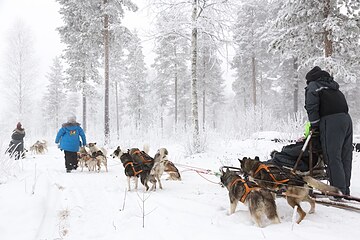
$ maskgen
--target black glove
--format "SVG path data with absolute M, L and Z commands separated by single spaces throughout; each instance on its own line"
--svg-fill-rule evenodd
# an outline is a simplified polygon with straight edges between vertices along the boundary
M 319 133 L 319 127 L 316 123 L 316 125 L 311 125 L 310 130 L 312 133 Z

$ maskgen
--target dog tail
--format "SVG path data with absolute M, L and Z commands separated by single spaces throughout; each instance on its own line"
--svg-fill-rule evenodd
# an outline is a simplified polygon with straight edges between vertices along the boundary
M 312 187 L 325 193 L 328 192 L 332 193 L 336 193 L 341 194 L 341 192 L 337 187 L 331 186 L 313 178 L 314 177 L 308 176 L 304 176 L 303 179 L 308 185 Z
M 143 150 L 147 155 L 149 152 L 149 150 L 150 148 L 148 144 L 144 144 L 143 149 Z

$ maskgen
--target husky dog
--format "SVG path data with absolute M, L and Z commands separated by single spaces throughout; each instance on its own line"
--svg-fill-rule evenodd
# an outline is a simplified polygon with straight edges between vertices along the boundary
M 121 158 L 124 154 L 128 154 L 129 153 L 124 153 L 121 149 L 119 145 L 110 156 L 114 158 L 119 158 L 123 164 L 123 165 L 125 169 L 124 171 L 126 176 L 127 176 L 128 190 L 129 191 L 131 191 L 130 182 L 131 177 L 134 180 L 135 184 L 135 190 L 137 190 L 138 186 L 138 174 L 134 174 L 137 172 L 135 169 L 131 169 L 131 165 L 133 166 L 135 165 L 130 163 L 132 162 L 131 156 L 128 156 L 129 161 L 125 161 L 127 160 L 125 158 L 121 159 Z M 141 170 L 140 168 L 139 172 Z
M 31 150 L 32 154 L 44 154 L 46 150 L 47 151 L 48 151 L 47 146 L 47 142 L 45 140 L 39 141 L 39 140 L 35 142 L 37 143 L 34 143 L 30 148 L 30 152 Z
M 165 148 L 160 148 L 154 157 L 154 164 L 150 172 L 149 180 L 153 185 L 151 189 L 149 190 L 156 190 L 156 183 L 158 180 L 159 184 L 159 188 L 162 189 L 161 178 L 162 175 L 165 169 L 165 161 L 168 161 L 167 157 L 168 153 L 167 149 Z
M 91 157 L 95 158 L 97 160 L 98 172 L 100 172 L 101 166 L 102 165 L 104 165 L 106 170 L 106 172 L 108 172 L 107 163 L 107 159 L 106 157 L 107 153 L 106 149 L 102 147 L 102 148 L 97 147 L 96 143 L 89 143 L 88 146 L 90 151 Z
M 328 185 L 309 176 L 302 176 L 294 174 L 276 165 L 265 164 L 261 162 L 258 157 L 252 159 L 244 157 L 242 160 L 239 159 L 242 171 L 254 179 L 261 187 L 269 189 L 283 191 L 289 205 L 294 208 L 297 206 L 297 211 L 299 215 L 297 222 L 299 224 L 304 218 L 306 214 L 300 205 L 300 202 L 305 201 L 309 202 L 311 206 L 309 213 L 314 213 L 315 209 L 315 200 L 309 196 L 309 189 L 308 185 L 325 193 L 327 192 L 340 193 L 340 190 L 335 187 Z
M 149 188 L 148 183 L 149 179 L 150 172 L 154 164 L 154 159 L 149 156 L 145 151 L 141 151 L 137 148 L 130 148 L 127 152 L 123 152 L 119 145 L 116 150 L 110 155 L 114 158 L 119 157 L 124 167 L 125 174 L 128 180 L 128 189 L 130 192 L 130 178 L 133 177 L 135 178 L 135 189 L 137 189 L 137 178 L 140 176 L 141 183 L 146 187 L 146 192 Z
M 84 167 L 88 167 L 90 172 L 90 170 L 88 162 L 92 159 L 90 154 L 88 152 L 85 147 L 80 147 L 80 149 L 78 153 L 78 166 L 82 168 L 81 169 L 82 172 Z
M 277 214 L 276 206 L 273 195 L 267 190 L 261 188 L 254 182 L 242 179 L 241 177 L 234 172 L 227 169 L 225 172 L 221 170 L 222 175 L 220 177 L 222 185 L 227 188 L 229 192 L 230 206 L 230 214 L 233 214 L 235 212 L 238 202 L 240 201 L 248 206 L 251 216 L 254 221 L 258 227 L 263 227 L 262 216 L 265 215 L 273 223 L 280 223 L 280 220 Z
M 179 171 L 174 164 L 174 163 L 169 160 L 164 160 L 164 171 L 169 174 L 169 178 L 168 176 L 167 180 L 177 180 L 181 181 L 181 176 L 179 172 Z
M 180 174 L 178 170 L 173 163 L 169 160 L 168 159 L 168 150 L 165 148 L 160 148 L 157 152 L 154 158 L 154 165 L 150 173 L 150 177 L 149 181 L 154 184 L 151 190 L 155 190 L 156 188 L 156 183 L 158 180 L 160 189 L 162 189 L 161 178 L 164 172 L 168 173 L 169 175 L 170 176 L 166 179 L 169 180 L 181 180 L 181 178 Z

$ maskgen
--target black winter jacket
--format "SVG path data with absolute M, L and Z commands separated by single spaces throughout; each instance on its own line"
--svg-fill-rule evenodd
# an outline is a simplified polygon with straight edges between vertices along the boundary
M 314 80 L 307 81 L 308 85 L 305 89 L 305 108 L 308 114 L 309 121 L 313 127 L 319 125 L 320 119 L 321 117 L 338 113 L 348 113 L 348 106 L 344 95 L 339 89 L 339 84 L 333 80 L 333 78 L 329 76 L 322 76 Z

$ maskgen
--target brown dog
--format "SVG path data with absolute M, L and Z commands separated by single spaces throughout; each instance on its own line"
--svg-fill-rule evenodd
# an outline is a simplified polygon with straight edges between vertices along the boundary
M 266 189 L 261 188 L 254 182 L 242 179 L 241 177 L 234 172 L 228 170 L 224 171 L 221 171 L 222 174 L 220 178 L 222 185 L 226 187 L 229 191 L 230 207 L 230 214 L 233 214 L 235 212 L 238 202 L 240 201 L 243 203 L 248 205 L 250 213 L 257 226 L 263 227 L 262 220 L 262 216 L 265 215 L 270 220 L 274 223 L 280 223 L 280 220 L 277 214 L 276 206 L 274 198 L 270 192 Z
M 315 202 L 309 195 L 309 189 L 308 185 L 325 193 L 327 192 L 340 193 L 340 190 L 334 187 L 321 182 L 309 176 L 302 176 L 293 174 L 288 170 L 283 169 L 279 166 L 261 163 L 258 158 L 252 159 L 246 157 L 241 160 L 239 159 L 242 171 L 246 174 L 253 178 L 254 181 L 258 183 L 261 187 L 273 190 L 283 190 L 289 205 L 294 208 L 296 205 L 299 216 L 297 221 L 298 225 L 303 220 L 306 214 L 300 206 L 300 202 L 305 201 L 309 202 L 311 206 L 309 213 L 314 213 L 315 209 Z

